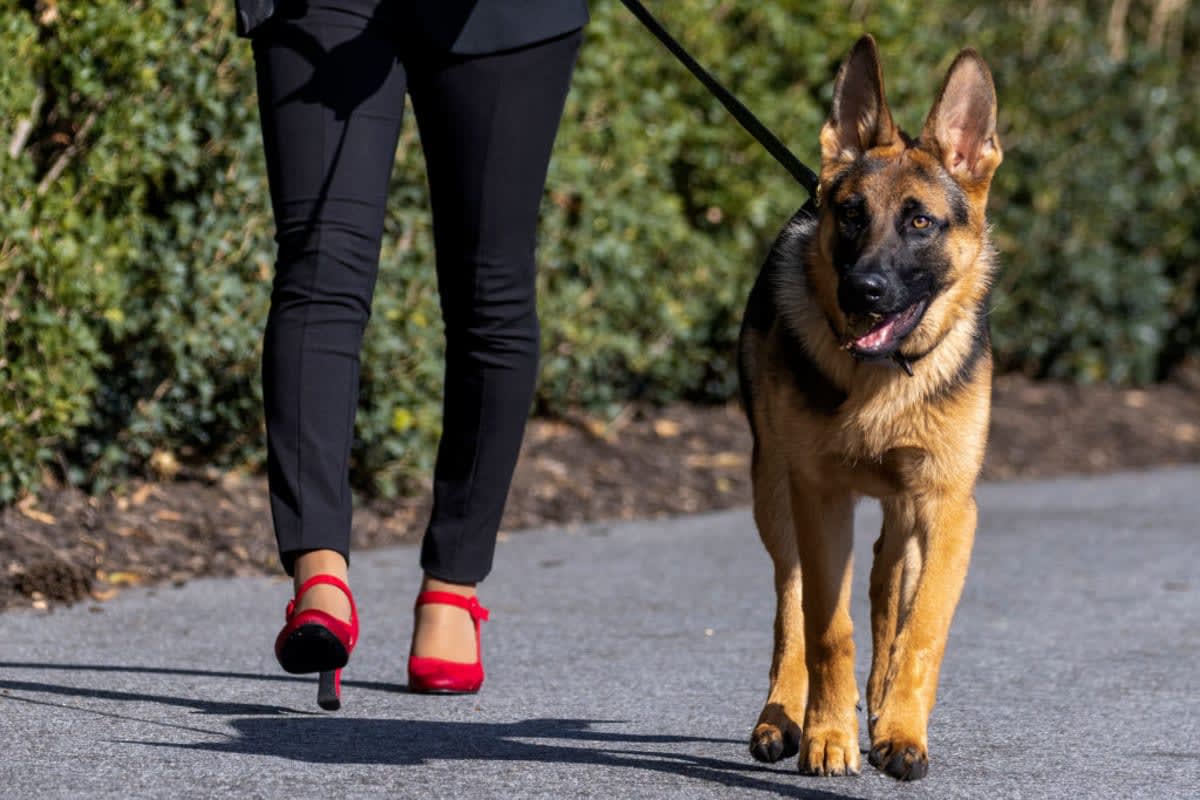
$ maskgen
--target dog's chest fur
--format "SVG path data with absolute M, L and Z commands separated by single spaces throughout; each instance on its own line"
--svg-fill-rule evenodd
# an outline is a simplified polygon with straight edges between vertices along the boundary
M 784 330 L 776 329 L 766 352 L 774 363 L 770 369 L 788 378 L 768 383 L 770 388 L 756 399 L 767 406 L 760 418 L 782 428 L 765 432 L 783 449 L 789 462 L 807 472 L 812 482 L 854 486 L 859 493 L 883 497 L 906 489 L 923 479 L 918 473 L 927 468 L 928 452 L 917 443 L 925 441 L 921 429 L 924 414 L 904 412 L 919 405 L 919 398 L 909 397 L 904 375 L 871 375 L 857 381 L 836 407 L 812 405 L 813 386 L 791 378 L 795 373 L 788 365 L 795 353 Z M 867 369 L 881 373 L 891 368 L 879 365 L 861 365 Z

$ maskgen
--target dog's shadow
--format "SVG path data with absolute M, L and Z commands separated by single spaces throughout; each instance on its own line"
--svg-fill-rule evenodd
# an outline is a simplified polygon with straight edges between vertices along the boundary
M 228 717 L 225 723 L 233 733 L 167 723 L 165 727 L 222 736 L 218 741 L 118 740 L 122 743 L 164 748 L 280 758 L 311 764 L 413 766 L 442 761 L 570 765 L 650 772 L 718 784 L 731 790 L 756 791 L 805 800 L 854 800 L 848 795 L 798 785 L 791 761 L 773 770 L 746 760 L 737 761 L 694 754 L 688 745 L 711 744 L 744 747 L 742 740 L 620 732 L 621 720 L 564 719 L 546 718 L 503 723 L 367 718 L 325 714 L 266 704 L 241 703 L 212 697 L 177 696 L 4 678 L 5 669 L 21 669 L 158 675 L 238 680 L 310 682 L 299 678 L 201 670 L 0 662 L 0 688 L 5 699 L 120 717 L 124 714 L 28 697 L 33 694 L 124 703 L 158 703 L 186 709 L 198 714 Z M 348 680 L 343 685 L 363 691 L 394 692 L 406 688 L 400 685 Z

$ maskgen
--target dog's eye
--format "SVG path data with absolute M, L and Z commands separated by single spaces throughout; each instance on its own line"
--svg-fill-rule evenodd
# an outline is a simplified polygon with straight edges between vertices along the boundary
M 852 222 L 856 222 L 862 218 L 862 211 L 861 207 L 857 205 L 843 207 L 841 210 L 841 215 L 844 220 Z
M 916 215 L 911 222 L 912 227 L 919 230 L 928 228 L 932 225 L 932 221 L 928 216 L 922 215 Z

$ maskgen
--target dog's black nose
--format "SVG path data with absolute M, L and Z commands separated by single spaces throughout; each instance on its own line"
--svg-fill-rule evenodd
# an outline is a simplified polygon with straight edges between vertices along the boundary
M 887 304 L 890 286 L 888 279 L 884 274 L 877 272 L 853 272 L 844 276 L 839 285 L 838 299 L 843 311 L 847 313 L 869 313 L 881 311 Z

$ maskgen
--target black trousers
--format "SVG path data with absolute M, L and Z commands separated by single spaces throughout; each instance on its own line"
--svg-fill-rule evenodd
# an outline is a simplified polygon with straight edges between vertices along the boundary
M 358 393 L 360 349 L 376 279 L 387 196 L 406 92 L 411 96 L 424 150 L 432 204 L 438 279 L 446 341 L 444 422 L 434 475 L 434 504 L 421 555 L 422 568 L 431 576 L 456 583 L 480 582 L 491 568 L 496 536 L 531 403 L 539 353 L 534 254 L 538 211 L 549 161 L 581 36 L 578 32 L 503 53 L 465 57 L 439 52 L 390 17 L 392 0 L 305 0 L 286 4 L 254 39 L 262 129 L 276 226 L 278 257 L 264 344 L 263 375 L 271 507 L 282 562 L 290 574 L 298 553 L 329 548 L 349 557 L 351 506 L 348 467 Z

